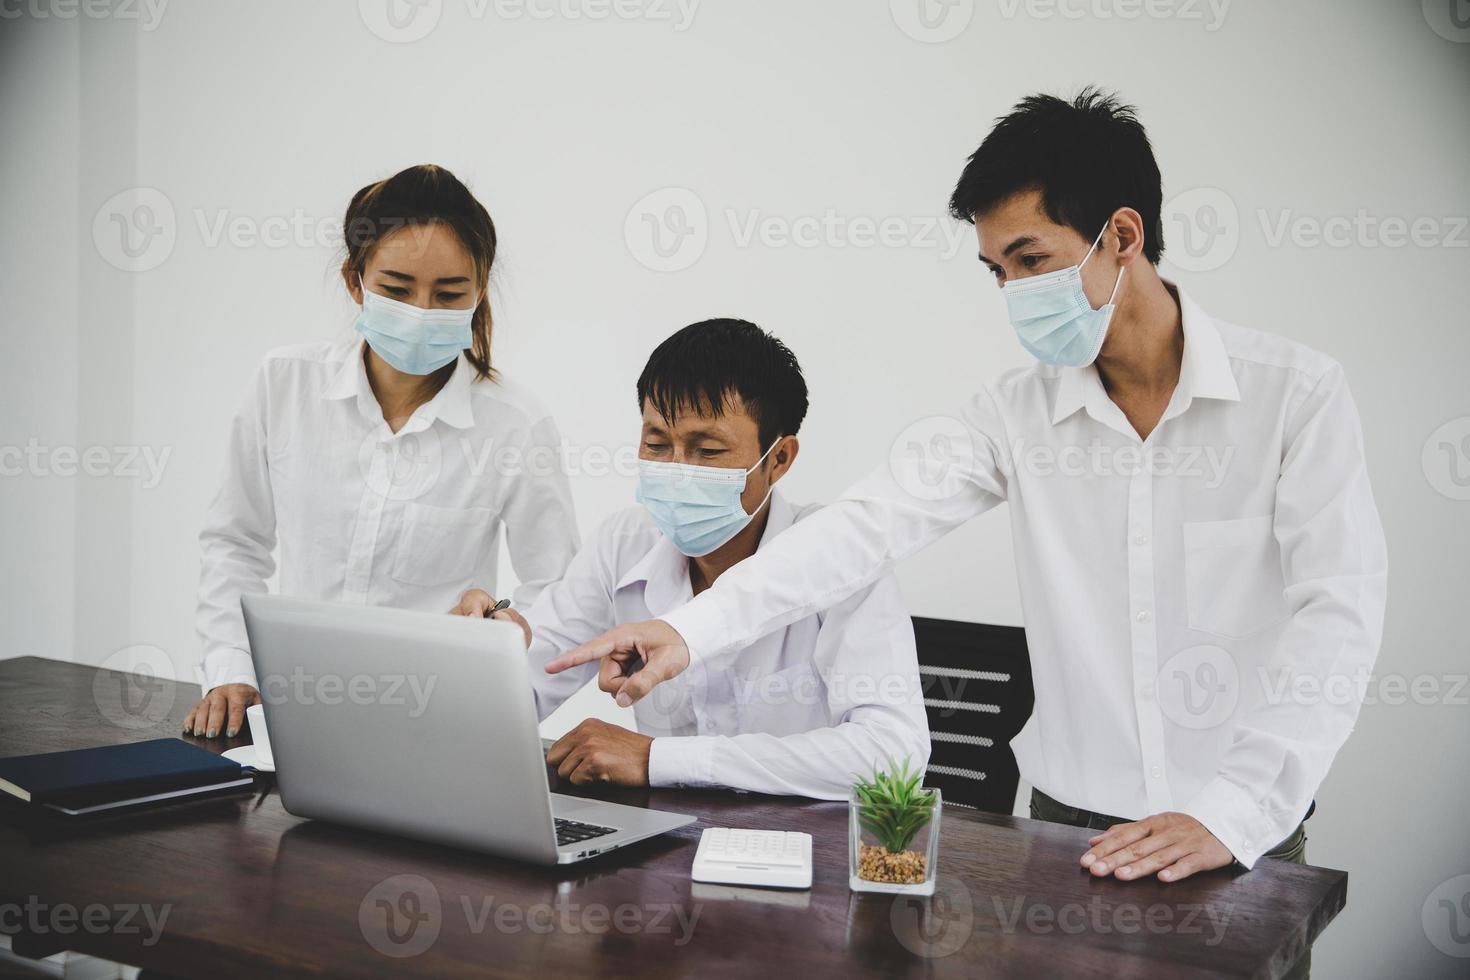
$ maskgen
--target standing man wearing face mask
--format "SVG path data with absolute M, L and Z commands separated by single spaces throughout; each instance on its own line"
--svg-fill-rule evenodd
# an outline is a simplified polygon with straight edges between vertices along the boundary
M 1318 690 L 1356 691 L 1374 663 L 1381 635 L 1386 587 L 1385 542 L 1368 481 L 1358 417 L 1339 364 L 1285 338 L 1216 320 L 1155 269 L 1162 251 L 1161 178 L 1144 130 L 1130 108 L 1090 90 L 1071 102 L 1048 96 L 1028 97 L 997 125 L 968 162 L 950 201 L 954 216 L 975 223 L 981 260 L 999 282 L 1019 341 L 1041 362 L 986 385 L 953 417 L 938 423 L 947 455 L 920 455 L 880 469 L 682 608 L 613 630 L 551 665 L 552 671 L 601 660 L 600 685 L 623 702 L 634 702 L 691 664 L 706 671 L 739 664 L 742 644 L 863 587 L 924 546 L 1002 502 L 1008 502 L 1035 687 L 1035 714 L 1012 744 L 1023 775 L 1034 787 L 1032 815 L 1099 830 L 1078 860 L 1094 875 L 1174 881 L 1237 861 L 1248 868 L 1267 855 L 1302 861 L 1305 839 L 1301 825 L 1335 754 L 1352 729 L 1361 700 L 1292 697 L 1306 679 Z M 635 655 L 647 664 L 635 674 L 625 668 Z
M 820 510 L 790 504 L 775 487 L 797 459 L 799 429 L 807 409 L 807 389 L 795 356 L 781 342 L 747 321 L 726 319 L 697 323 L 674 334 L 655 350 L 636 386 L 642 417 L 637 506 L 609 517 L 573 561 L 563 579 L 545 590 L 521 621 L 531 638 L 528 655 L 538 669 L 621 621 L 662 615 L 710 588 L 732 568 Z M 634 706 L 637 732 L 591 718 L 552 745 L 547 761 L 574 783 L 732 788 L 826 799 L 846 799 L 854 776 L 902 759 L 921 769 L 929 756 L 929 742 L 912 627 L 893 576 L 881 576 L 837 604 L 750 640 L 730 669 L 688 671 Z M 596 675 L 595 664 L 556 674 L 534 669 L 537 710 L 543 718 Z M 495 602 L 486 592 L 472 590 L 454 612 L 482 616 Z

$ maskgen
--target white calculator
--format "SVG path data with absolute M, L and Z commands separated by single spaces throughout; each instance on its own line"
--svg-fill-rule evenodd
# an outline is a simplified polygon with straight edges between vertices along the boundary
M 812 879 L 812 836 L 806 833 L 748 829 L 711 828 L 704 830 L 693 861 L 692 876 L 694 881 L 783 888 L 810 888 Z

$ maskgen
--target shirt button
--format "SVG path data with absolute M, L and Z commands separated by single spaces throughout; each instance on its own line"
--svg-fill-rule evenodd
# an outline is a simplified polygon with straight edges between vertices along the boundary
M 1154 685 L 1151 683 L 1145 683 L 1140 689 L 1140 695 L 1146 699 L 1152 698 L 1154 693 Z
M 1144 533 L 1140 533 L 1135 536 L 1134 541 L 1135 545 L 1146 545 L 1150 539 L 1148 534 Z
M 1159 778 L 1162 774 L 1161 766 L 1154 765 L 1151 770 L 1151 775 L 1155 778 Z
M 1147 623 L 1151 621 L 1151 613 L 1147 610 L 1142 610 L 1137 613 L 1136 619 L 1140 623 Z

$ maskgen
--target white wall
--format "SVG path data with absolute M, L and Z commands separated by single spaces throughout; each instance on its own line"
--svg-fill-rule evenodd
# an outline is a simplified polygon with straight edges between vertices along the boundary
M 963 229 L 942 216 L 964 156 L 1020 94 L 1101 82 L 1137 104 L 1155 144 L 1177 210 L 1167 229 L 1177 278 L 1219 316 L 1289 335 L 1341 359 L 1355 388 L 1392 555 L 1392 597 L 1379 672 L 1440 683 L 1432 704 L 1371 704 L 1319 797 L 1310 857 L 1352 871 L 1348 908 L 1317 946 L 1319 976 L 1454 975 L 1462 964 L 1433 947 L 1420 920 L 1432 888 L 1470 869 L 1466 767 L 1470 706 L 1444 695 L 1467 670 L 1462 584 L 1470 579 L 1470 511 L 1447 467 L 1470 462 L 1425 445 L 1440 424 L 1470 416 L 1467 239 L 1469 138 L 1470 45 L 1437 3 L 1159 4 L 1178 16 L 1102 17 L 1125 3 L 1072 0 L 1066 17 L 1044 2 L 956 0 L 933 34 L 916 25 L 909 1 L 702 0 L 685 26 L 676 3 L 623 2 L 645 18 L 530 17 L 526 3 L 431 0 L 408 30 L 433 26 L 421 40 L 396 43 L 374 3 L 172 3 L 153 20 L 25 18 L 0 23 L 1 214 L 0 275 L 5 346 L 0 444 L 122 444 L 169 454 L 162 480 L 22 475 L 0 480 L 5 553 L 0 655 L 36 652 L 96 663 L 136 643 L 160 647 L 186 677 L 197 651 L 191 625 L 198 527 L 221 462 L 222 437 L 251 369 L 270 346 L 339 333 L 353 313 L 334 276 L 335 246 L 313 229 L 338 217 L 354 189 L 411 163 L 437 161 L 464 176 L 487 204 L 501 229 L 497 361 L 551 404 L 574 446 L 626 447 L 637 437 L 632 382 L 653 344 L 683 324 L 712 315 L 748 316 L 784 337 L 803 360 L 814 398 L 791 494 L 824 499 L 885 457 L 897 434 L 1023 358 Z M 999 511 L 909 561 L 900 574 L 914 613 L 1019 623 L 1006 513 Z M 669 187 L 693 191 L 708 244 L 687 269 L 653 271 L 638 201 Z M 1304 239 L 1312 221 L 1358 215 L 1431 222 L 1424 232 L 1451 244 L 1392 246 L 1360 231 L 1342 248 Z M 861 230 L 834 229 L 817 248 L 740 237 L 753 217 L 777 232 L 829 214 L 839 220 L 897 221 L 903 243 L 862 244 Z M 92 225 L 142 200 L 171 233 L 129 258 Z M 573 480 L 584 531 L 632 497 L 628 477 L 582 475 Z M 284 244 L 213 237 L 221 218 L 259 236 L 296 221 Z M 530 0 L 535 11 L 587 11 L 597 5 Z M 119 207 L 106 199 L 134 187 L 154 188 Z M 652 199 L 655 220 L 666 204 L 690 199 L 671 191 Z
M 75 445 L 78 431 L 77 269 L 79 258 L 79 33 L 75 23 L 42 27 L 28 23 L 8 26 L 0 37 L 0 188 L 6 229 L 0 238 L 0 330 L 6 356 L 0 359 L 0 446 L 23 448 L 34 438 L 37 446 Z M 0 589 L 5 613 L 0 630 L 0 656 L 37 655 L 70 658 L 74 633 L 76 480 L 14 475 L 17 463 L 7 454 L 0 482 L 0 544 L 6 556 L 0 567 Z

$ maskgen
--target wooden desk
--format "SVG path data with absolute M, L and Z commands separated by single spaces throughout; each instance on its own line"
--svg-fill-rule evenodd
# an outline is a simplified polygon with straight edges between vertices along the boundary
M 548 869 L 299 819 L 285 812 L 265 776 L 255 792 L 70 824 L 30 819 L 19 807 L 6 807 L 0 820 L 0 926 L 20 952 L 72 949 L 180 976 L 315 975 L 682 976 L 808 977 L 861 974 L 945 976 L 1276 977 L 1295 961 L 1345 904 L 1346 873 L 1265 861 L 1250 873 L 1213 872 L 1181 882 L 1095 880 L 1076 864 L 1088 836 L 1083 830 L 950 807 L 943 820 L 938 894 L 930 900 L 852 894 L 847 887 L 845 804 L 700 791 L 610 791 L 608 798 L 696 814 L 699 824 L 580 865 Z M 154 680 L 147 710 L 159 724 L 117 723 L 119 695 L 143 690 L 128 676 L 34 657 L 0 661 L 0 757 L 177 734 L 198 688 Z M 699 834 L 708 825 L 801 829 L 814 833 L 814 884 L 810 892 L 771 893 L 693 884 L 688 875 Z

